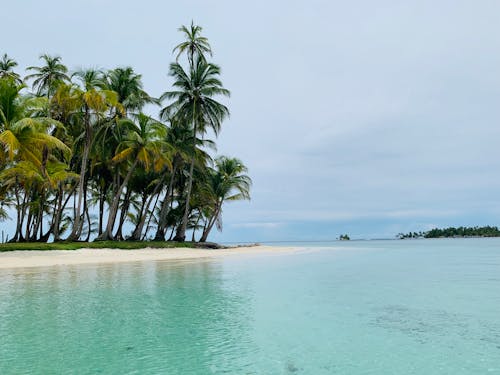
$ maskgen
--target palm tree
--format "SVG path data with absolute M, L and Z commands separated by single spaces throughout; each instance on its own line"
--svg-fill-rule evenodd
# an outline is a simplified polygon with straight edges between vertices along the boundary
M 131 202 L 134 208 L 135 214 L 131 214 L 130 217 L 135 226 L 134 230 L 129 238 L 130 240 L 139 241 L 142 237 L 144 227 L 148 218 L 150 218 L 153 214 L 150 209 L 152 203 L 158 201 L 161 191 L 164 187 L 164 179 L 167 174 L 167 171 L 154 172 L 156 171 L 146 171 L 140 168 L 136 168 L 136 170 L 130 181 L 128 189 L 134 195 L 139 198 L 134 202 L 133 199 Z M 164 169 L 169 170 L 169 168 Z
M 187 55 L 190 67 L 190 68 L 194 68 L 194 63 L 195 57 L 202 58 L 200 59 L 205 60 L 205 54 L 207 53 L 212 57 L 212 52 L 211 47 L 206 37 L 201 36 L 202 27 L 193 24 L 193 20 L 189 28 L 183 25 L 178 29 L 178 30 L 184 34 L 185 41 L 180 43 L 174 48 L 173 53 L 177 52 L 176 63 L 184 52 Z
M 7 168 L 0 173 L 0 178 L 2 182 L 2 187 L 12 191 L 15 199 L 15 206 L 17 214 L 16 227 L 16 231 L 11 241 L 20 242 L 24 241 L 30 237 L 29 231 L 31 226 L 26 224 L 26 234 L 22 235 L 22 228 L 27 215 L 26 210 L 29 209 L 28 220 L 29 224 L 31 221 L 32 213 L 31 209 L 35 206 L 34 202 L 38 201 L 38 197 L 34 192 L 37 186 L 43 183 L 43 176 L 40 172 L 40 169 L 31 162 L 21 160 Z
M 38 240 L 46 242 L 52 232 L 55 241 L 59 240 L 61 216 L 65 206 L 63 203 L 63 195 L 64 185 L 72 180 L 77 179 L 78 175 L 68 171 L 68 166 L 65 162 L 61 162 L 51 157 L 47 162 L 43 170 L 30 161 L 20 161 L 12 165 L 0 174 L 4 186 L 8 186 L 15 191 L 17 218 L 16 232 L 14 236 L 15 241 L 20 239 L 37 240 L 38 232 L 40 230 L 40 235 Z M 29 207 L 29 212 L 28 217 L 32 218 L 33 228 L 26 227 L 26 235 L 22 236 L 21 231 L 26 214 L 25 211 Z M 43 214 L 47 212 L 52 214 L 49 227 L 45 234 L 43 232 Z M 56 193 L 53 203 L 53 210 L 51 211 L 50 195 Z M 24 192 L 24 199 L 20 199 L 21 192 Z
M 38 106 L 42 103 L 36 98 L 20 97 L 20 91 L 25 87 L 15 83 L 14 79 L 1 79 L 0 84 L 0 143 L 3 147 L 8 162 L 13 162 L 15 159 L 20 160 L 29 160 L 38 167 L 42 166 L 43 158 L 48 156 L 41 154 L 45 147 L 50 151 L 58 149 L 69 155 L 71 151 L 61 140 L 49 134 L 49 131 L 55 127 L 63 127 L 63 125 L 57 121 L 49 118 L 39 117 L 30 117 L 31 112 L 40 112 L 44 111 Z
M 43 211 L 47 196 L 43 182 L 49 179 L 50 166 L 55 162 L 57 156 L 63 156 L 66 161 L 70 157 L 71 149 L 59 139 L 49 134 L 58 128 L 63 128 L 62 124 L 53 119 L 37 116 L 38 113 L 42 113 L 46 104 L 46 100 L 42 98 L 24 97 L 20 95 L 20 91 L 25 86 L 16 84 L 13 78 L 0 79 L 0 135 L 1 157 L 3 166 L 8 167 L 1 173 L 16 177 L 9 182 L 6 175 L 0 180 L 12 188 L 17 202 L 18 220 L 14 240 L 18 240 L 21 235 L 20 231 L 24 216 L 25 209 L 29 202 L 30 212 L 29 218 L 36 217 L 33 221 L 34 234 L 35 238 L 39 227 L 42 233 Z M 24 197 L 21 204 L 20 195 L 24 190 Z M 29 224 L 26 231 L 29 238 Z
M 160 207 L 156 234 L 154 238 L 158 241 L 164 240 L 168 222 L 169 213 L 174 197 L 174 186 L 180 178 L 179 177 L 184 175 L 185 164 L 191 160 L 191 155 L 195 156 L 195 165 L 198 169 L 202 169 L 207 165 L 212 163 L 211 156 L 203 149 L 208 149 L 215 150 L 215 142 L 197 137 L 193 139 L 193 134 L 192 129 L 182 123 L 177 123 L 171 120 L 171 125 L 167 134 L 166 142 L 171 146 L 173 151 L 172 162 L 172 169 L 169 176 L 165 175 L 163 177 L 165 182 L 169 177 L 169 181 L 165 195 Z M 193 150 L 193 142 L 195 146 Z
M 21 80 L 19 74 L 15 73 L 12 69 L 18 65 L 18 63 L 14 60 L 10 58 L 5 53 L 0 61 L 0 79 L 6 77 L 10 77 L 14 79 L 17 83 L 21 83 Z
M 75 208 L 75 215 L 73 229 L 69 237 L 72 240 L 76 240 L 80 237 L 82 229 L 82 224 L 81 217 L 87 173 L 89 155 L 93 144 L 95 131 L 94 127 L 101 121 L 106 111 L 112 107 L 121 108 L 117 100 L 117 93 L 107 90 L 100 90 L 99 87 L 102 83 L 102 76 L 99 71 L 92 69 L 82 71 L 78 71 L 73 75 L 79 79 L 82 89 L 76 88 L 72 92 L 78 99 L 83 116 L 83 128 L 81 131 L 81 135 L 84 140 L 80 169 L 80 178 L 78 184 L 78 196 L 77 204 Z
M 163 108 L 160 115 L 163 119 L 173 118 L 177 121 L 190 124 L 193 132 L 193 143 L 198 134 L 205 134 L 210 127 L 217 136 L 224 119 L 230 115 L 227 107 L 212 98 L 216 95 L 229 96 L 231 92 L 223 87 L 222 83 L 218 78 L 221 69 L 216 65 L 206 62 L 203 58 L 198 58 L 195 67 L 187 74 L 179 63 L 170 64 L 170 74 L 174 79 L 173 87 L 177 90 L 166 92 L 161 96 L 160 100 L 171 99 L 172 103 Z M 192 178 L 195 158 L 193 153 L 191 160 L 184 213 L 180 229 L 176 237 L 176 241 L 184 241 L 189 212 L 189 203 L 192 186 Z
M 49 163 L 47 167 L 47 177 L 50 189 L 55 192 L 53 215 L 51 223 L 51 231 L 53 234 L 55 242 L 60 241 L 61 229 L 61 224 L 63 212 L 72 194 L 73 190 L 74 182 L 78 181 L 79 175 L 69 170 L 69 169 L 67 164 L 56 160 Z M 63 198 L 66 193 L 66 199 Z
M 208 150 L 216 145 L 206 133 L 218 135 L 222 123 L 229 115 L 229 110 L 218 98 L 231 94 L 222 86 L 219 67 L 206 61 L 212 54 L 212 50 L 200 27 L 192 23 L 179 29 L 185 39 L 174 48 L 175 61 L 168 69 L 175 84 L 158 99 L 151 97 L 144 89 L 141 76 L 130 67 L 119 67 L 105 72 L 95 69 L 79 71 L 70 76 L 60 56 L 41 55 L 39 66 L 29 66 L 26 80 L 30 86 L 28 90 L 15 70 L 18 63 L 5 54 L 0 55 L 0 222 L 6 215 L 5 207 L 10 207 L 17 216 L 16 232 L 12 241 L 47 241 L 52 235 L 55 242 L 61 240 L 65 230 L 70 229 L 69 240 L 88 240 L 93 229 L 99 228 L 98 239 L 122 239 L 126 221 L 132 222 L 136 226 L 128 239 L 139 240 L 149 237 L 147 232 L 156 229 L 156 239 L 185 240 L 187 231 L 193 230 L 193 242 L 200 230 L 204 241 L 214 226 L 219 227 L 223 203 L 228 200 L 248 198 L 249 181 L 245 181 L 245 168 L 232 174 L 237 177 L 230 181 L 221 171 L 227 169 L 219 159 L 215 164 Z M 149 104 L 160 104 L 163 100 L 159 121 L 142 114 L 143 108 Z M 99 224 L 91 222 L 94 208 L 99 212 Z
M 250 200 L 250 195 L 249 193 L 252 182 L 250 178 L 246 173 L 248 171 L 245 165 L 239 159 L 222 156 L 215 160 L 215 169 L 210 173 L 207 186 L 211 203 L 210 208 L 210 214 L 206 222 L 200 242 L 205 242 L 215 223 L 220 230 L 222 227 L 222 221 L 221 216 L 223 203 L 227 201 L 233 201 L 245 199 Z
M 34 79 L 32 88 L 37 90 L 37 95 L 41 96 L 44 95 L 50 98 L 55 91 L 59 83 L 70 81 L 70 79 L 67 74 L 68 70 L 66 66 L 61 63 L 61 57 L 57 56 L 51 56 L 47 54 L 44 54 L 39 57 L 46 64 L 40 67 L 31 66 L 26 69 L 36 72 L 25 77 L 27 80 Z
M 136 116 L 137 124 L 129 119 L 120 120 L 118 124 L 128 130 L 124 140 L 120 143 L 112 160 L 113 163 L 118 164 L 126 163 L 126 174 L 122 182 L 115 192 L 109 211 L 108 223 L 105 230 L 96 240 L 106 240 L 114 238 L 112 233 L 114 226 L 122 192 L 128 184 L 136 167 L 141 164 L 147 172 L 151 168 L 160 171 L 166 163 L 171 167 L 171 161 L 165 157 L 164 149 L 165 145 L 161 140 L 165 137 L 166 128 L 159 122 L 144 114 L 141 113 Z
M 143 89 L 142 76 L 135 73 L 131 67 L 127 67 L 125 68 L 118 68 L 110 70 L 106 73 L 103 82 L 105 88 L 118 94 L 118 100 L 124 108 L 125 112 L 132 111 L 139 111 L 147 104 L 159 104 L 158 100 L 148 95 Z

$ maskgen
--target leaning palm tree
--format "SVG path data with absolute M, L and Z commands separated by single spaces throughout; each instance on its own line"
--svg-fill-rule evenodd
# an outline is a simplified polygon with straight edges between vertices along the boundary
M 126 129 L 126 134 L 124 140 L 120 143 L 112 160 L 116 165 L 126 164 L 126 173 L 121 184 L 117 188 L 111 203 L 106 228 L 96 240 L 109 240 L 114 239 L 113 230 L 117 214 L 122 193 L 128 185 L 133 173 L 138 165 L 142 165 L 146 172 L 152 168 L 158 171 L 162 169 L 166 163 L 171 168 L 171 161 L 165 156 L 164 149 L 165 146 L 162 140 L 165 136 L 166 129 L 164 125 L 144 114 L 141 113 L 136 116 L 137 120 L 137 124 L 129 119 L 120 120 L 119 124 Z
M 170 75 L 175 79 L 173 84 L 175 91 L 166 92 L 161 96 L 161 100 L 171 100 L 172 102 L 161 110 L 160 115 L 163 119 L 173 118 L 177 121 L 190 124 L 193 132 L 193 143 L 198 134 L 205 134 L 208 129 L 212 129 L 217 136 L 224 119 L 229 116 L 229 108 L 213 99 L 217 96 L 230 96 L 229 90 L 225 89 L 219 79 L 220 69 L 217 65 L 208 63 L 203 59 L 198 57 L 194 68 L 187 74 L 179 63 L 170 64 Z M 180 229 L 176 237 L 176 241 L 184 241 L 189 212 L 189 203 L 191 192 L 195 157 L 193 153 L 191 158 L 184 213 Z M 192 150 L 196 149 L 194 142 Z
M 202 236 L 199 242 L 205 242 L 215 223 L 220 230 L 222 227 L 222 222 L 221 218 L 223 203 L 227 201 L 245 200 L 250 200 L 250 189 L 252 182 L 250 178 L 246 173 L 248 169 L 239 159 L 222 156 L 215 160 L 215 168 L 209 176 L 207 186 L 208 199 L 210 204 L 208 208 L 210 213 L 205 224 Z
M 181 55 L 185 53 L 187 56 L 190 67 L 193 68 L 194 66 L 195 57 L 205 60 L 205 54 L 207 53 L 212 57 L 212 52 L 211 47 L 206 37 L 201 36 L 202 27 L 194 25 L 193 20 L 189 28 L 183 25 L 178 30 L 184 34 L 185 41 L 180 43 L 174 48 L 173 53 L 177 53 L 176 60 L 178 62 Z
M 61 63 L 61 57 L 57 56 L 54 57 L 44 53 L 40 58 L 46 64 L 40 67 L 31 66 L 26 69 L 36 73 L 26 76 L 26 80 L 32 79 L 34 80 L 32 86 L 37 91 L 37 95 L 41 96 L 43 95 L 49 98 L 52 96 L 60 82 L 66 82 L 70 80 L 69 76 L 66 74 L 68 71 L 67 67 Z
M 12 70 L 19 64 L 14 60 L 12 59 L 6 54 L 5 53 L 0 61 L 0 79 L 6 77 L 10 77 L 14 79 L 17 83 L 21 83 L 20 75 L 16 73 Z

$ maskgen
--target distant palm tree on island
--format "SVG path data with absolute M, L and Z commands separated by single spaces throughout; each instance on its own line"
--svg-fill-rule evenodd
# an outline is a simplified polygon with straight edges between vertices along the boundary
M 30 74 L 23 79 L 14 70 L 18 63 L 6 54 L 0 60 L 0 219 L 6 219 L 9 212 L 14 213 L 16 224 L 11 242 L 62 240 L 87 241 L 95 235 L 98 240 L 147 239 L 184 241 L 188 230 L 192 231 L 191 240 L 207 241 L 213 228 L 222 229 L 223 205 L 229 201 L 250 199 L 251 180 L 246 167 L 239 159 L 226 156 L 211 157 L 216 144 L 209 136 L 220 132 L 223 121 L 229 116 L 229 109 L 216 98 L 230 96 L 220 80 L 221 69 L 206 59 L 212 56 L 212 50 L 200 27 L 193 23 L 188 27 L 180 27 L 185 39 L 173 49 L 177 59 L 170 65 L 169 74 L 174 80 L 173 86 L 158 99 L 151 96 L 144 90 L 141 76 L 130 67 L 120 67 L 108 70 L 86 69 L 70 73 L 59 56 L 41 55 L 42 65 L 29 67 Z M 146 104 L 159 105 L 165 103 L 157 119 L 142 112 Z M 127 223 L 134 229 L 129 235 L 122 234 Z M 31 92 L 23 82 L 31 82 Z

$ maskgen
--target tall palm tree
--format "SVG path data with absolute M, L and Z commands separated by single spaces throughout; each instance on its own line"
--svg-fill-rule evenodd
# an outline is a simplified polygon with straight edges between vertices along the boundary
M 19 64 L 14 60 L 12 59 L 6 54 L 5 53 L 0 61 L 0 79 L 6 77 L 10 77 L 14 79 L 17 83 L 21 83 L 21 79 L 19 75 L 13 71 L 13 67 L 14 68 Z
M 43 54 L 39 57 L 44 63 L 42 67 L 31 66 L 26 69 L 36 73 L 26 76 L 26 80 L 33 79 L 32 87 L 37 90 L 37 95 L 41 96 L 44 95 L 50 98 L 56 90 L 59 83 L 71 80 L 67 74 L 68 70 L 66 66 L 61 61 L 61 57 L 57 56 L 51 56 L 47 54 Z
M 129 119 L 124 119 L 119 121 L 120 125 L 128 130 L 124 140 L 120 143 L 112 160 L 113 163 L 118 164 L 126 163 L 126 173 L 124 178 L 114 195 L 109 211 L 108 222 L 105 230 L 96 240 L 106 240 L 113 239 L 113 230 L 119 206 L 121 196 L 123 191 L 128 184 L 136 167 L 141 164 L 147 172 L 151 168 L 157 170 L 161 170 L 164 164 L 168 164 L 171 168 L 171 161 L 165 157 L 164 148 L 165 144 L 161 141 L 165 136 L 166 129 L 164 125 L 144 114 L 141 113 L 136 116 L 137 124 Z
M 195 67 L 194 66 L 195 57 L 202 58 L 200 59 L 205 60 L 205 54 L 212 56 L 212 52 L 211 47 L 206 37 L 201 36 L 202 27 L 196 25 L 195 26 L 193 20 L 189 28 L 183 25 L 177 30 L 184 34 L 185 40 L 179 44 L 174 48 L 173 53 L 177 53 L 176 58 L 176 62 L 178 62 L 181 55 L 185 53 L 187 56 L 190 67 L 191 68 Z
M 77 201 L 73 226 L 69 239 L 76 240 L 80 237 L 82 229 L 82 223 L 81 219 L 82 213 L 82 206 L 86 181 L 89 156 L 93 144 L 95 131 L 94 127 L 101 121 L 106 111 L 111 107 L 120 108 L 116 93 L 108 90 L 100 90 L 99 87 L 102 83 L 102 75 L 98 70 L 91 69 L 76 72 L 73 76 L 80 80 L 81 89 L 75 88 L 73 93 L 78 97 L 83 117 L 83 127 L 81 134 L 84 141 L 80 169 L 80 178 L 78 184 Z
M 210 173 L 207 186 L 208 190 L 208 195 L 210 203 L 210 214 L 205 225 L 203 233 L 200 242 L 205 242 L 215 223 L 220 230 L 222 227 L 222 220 L 221 218 L 223 203 L 227 201 L 233 201 L 245 199 L 250 200 L 250 189 L 252 182 L 250 178 L 246 173 L 248 169 L 239 159 L 222 156 L 215 160 L 215 169 Z
M 166 92 L 161 96 L 161 100 L 171 100 L 172 102 L 161 110 L 160 116 L 164 119 L 173 118 L 177 121 L 190 124 L 193 132 L 193 143 L 198 134 L 205 134 L 208 129 L 212 129 L 217 136 L 224 119 L 229 116 L 229 108 L 213 99 L 216 96 L 230 96 L 229 90 L 225 89 L 218 77 L 221 69 L 216 65 L 207 62 L 201 58 L 197 58 L 195 68 L 186 73 L 180 64 L 174 62 L 170 66 L 170 75 L 175 79 L 173 84 L 175 91 Z M 193 153 L 191 160 L 186 197 L 186 201 L 183 218 L 179 232 L 175 239 L 184 242 L 189 212 L 189 203 L 192 185 L 194 162 L 195 158 Z

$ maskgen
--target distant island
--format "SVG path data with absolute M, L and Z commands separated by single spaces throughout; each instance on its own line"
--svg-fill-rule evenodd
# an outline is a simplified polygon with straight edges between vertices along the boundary
M 435 228 L 431 230 L 425 232 L 419 231 L 421 232 L 398 233 L 397 238 L 401 239 L 424 238 L 445 238 L 468 237 L 500 237 L 500 231 L 497 226 L 471 227 L 461 227 L 463 226 L 457 228 L 453 227 L 444 228 L 444 229 Z

